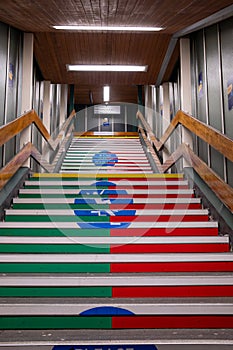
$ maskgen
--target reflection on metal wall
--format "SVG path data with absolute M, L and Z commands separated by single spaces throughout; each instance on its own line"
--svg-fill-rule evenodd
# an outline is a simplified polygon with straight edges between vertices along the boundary
M 192 73 L 194 88 L 194 92 L 193 115 L 200 120 L 217 129 L 231 138 L 233 138 L 233 100 L 233 88 L 233 70 L 232 66 L 233 54 L 232 38 L 233 34 L 233 24 L 232 17 L 222 22 L 203 29 L 197 32 L 191 36 L 192 44 Z M 223 158 L 224 157 L 201 140 L 197 139 L 197 148 L 199 155 L 215 172 L 232 186 L 233 182 L 232 175 L 233 167 L 232 163 Z

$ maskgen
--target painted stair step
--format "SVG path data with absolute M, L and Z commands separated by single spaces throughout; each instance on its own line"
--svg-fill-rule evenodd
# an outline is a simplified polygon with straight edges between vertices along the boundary
M 213 302 L 205 303 L 183 303 L 179 302 L 173 303 L 143 303 L 139 304 L 133 300 L 129 303 L 126 302 L 116 303 L 110 301 L 106 304 L 102 302 L 96 303 L 92 303 L 88 302 L 79 304 L 75 303 L 57 304 L 51 303 L 32 303 L 29 305 L 22 303 L 16 303 L 0 304 L 1 313 L 3 315 L 0 321 L 0 329 L 60 329 L 64 328 L 83 329 L 81 328 L 90 329 L 116 329 L 123 328 L 127 329 L 138 328 L 198 328 L 233 328 L 232 303 L 228 302 L 218 304 Z
M 129 223 L 129 228 L 134 229 L 140 228 L 143 229 L 152 229 L 150 228 L 159 229 L 165 229 L 169 230 L 180 229 L 196 229 L 200 228 L 204 231 L 205 228 L 210 229 L 218 229 L 218 223 L 210 221 L 196 222 L 173 222 L 135 222 Z M 69 228 L 78 229 L 78 224 L 74 222 L 27 222 L 27 225 L 23 222 L 1 222 L 1 229 L 10 228 L 34 228 L 38 227 L 42 229 L 43 228 L 55 228 L 62 229 Z M 112 223 L 112 229 L 115 228 L 115 229 L 120 228 L 118 223 Z M 95 223 L 94 221 L 92 222 L 84 222 L 83 225 L 90 225 Z M 129 234 L 131 232 L 127 230 L 127 237 Z M 95 226 L 93 225 L 91 228 Z M 84 227 L 87 228 L 89 227 Z
M 183 174 L 148 174 L 146 175 L 141 173 L 135 174 L 121 173 L 123 174 L 111 174 L 111 176 L 104 174 L 100 174 L 96 179 L 96 176 L 91 174 L 81 174 L 81 175 L 76 173 L 70 174 L 48 173 L 34 173 L 32 177 L 30 177 L 30 181 L 44 181 L 48 181 L 61 180 L 63 179 L 67 181 L 77 179 L 80 181 L 90 180 L 94 179 L 98 180 L 106 178 L 110 181 L 120 181 L 120 179 L 128 180 L 133 181 L 148 181 L 148 179 L 151 181 L 162 181 L 160 180 L 166 181 L 181 180 L 184 178 Z
M 95 170 L 97 169 L 102 171 L 106 171 L 110 170 L 113 171 L 112 167 L 113 169 L 114 167 L 114 171 L 120 171 L 118 170 L 125 171 L 138 171 L 138 169 L 143 169 L 143 171 L 147 171 L 151 170 L 151 166 L 149 165 L 145 166 L 134 164 L 130 164 L 124 165 L 126 164 L 121 164 L 117 163 L 112 166 L 108 166 L 102 165 L 104 166 L 92 164 L 90 166 L 85 164 L 86 163 L 78 164 L 74 163 L 72 164 L 65 164 L 61 166 L 61 170 L 68 170 L 72 169 L 76 170 L 85 171 Z
M 139 263 L 143 264 L 148 263 L 185 263 L 194 262 L 209 263 L 213 262 L 214 263 L 218 262 L 223 263 L 229 263 L 233 267 L 233 253 L 175 253 L 174 254 L 168 253 L 162 253 L 160 254 L 93 254 L 39 254 L 41 255 L 33 254 L 0 254 L 0 263 L 37 263 L 99 263 Z
M 50 236 L 57 237 L 75 237 L 90 236 L 88 237 L 102 236 L 125 237 L 126 235 L 125 228 L 116 228 L 116 226 L 103 227 L 89 226 L 89 228 L 80 228 L 76 225 L 72 228 L 57 227 L 58 223 L 53 224 L 48 227 L 39 227 L 43 225 L 31 226 L 32 223 L 28 222 L 26 225 L 19 222 L 15 223 L 7 222 L 7 226 L 4 225 L 1 229 L 1 235 L 10 236 L 10 235 L 14 237 L 19 236 L 27 236 L 50 237 Z M 146 236 L 144 237 L 159 236 L 218 236 L 218 230 L 217 226 L 213 227 L 186 227 L 179 227 L 170 227 L 166 226 L 161 228 L 161 223 L 159 223 L 153 228 L 148 227 L 144 228 L 127 228 L 127 237 L 139 237 Z M 42 223 L 45 224 L 52 224 L 50 223 Z
M 143 210 L 130 210 L 126 209 L 120 210 L 116 209 L 110 210 L 92 209 L 87 210 L 83 209 L 78 209 L 78 207 L 75 211 L 75 215 L 80 216 L 121 216 L 119 217 L 126 216 L 134 216 L 132 215 L 139 216 L 177 216 L 181 217 L 187 215 L 193 216 L 197 215 L 200 216 L 205 215 L 203 216 L 208 216 L 208 210 L 203 209 L 199 210 L 193 210 L 189 209 L 185 210 L 165 210 L 167 209 L 161 210 L 151 210 L 147 209 Z M 43 209 L 39 210 L 29 209 L 27 211 L 23 210 L 18 210 L 16 211 L 12 209 L 6 209 L 5 212 L 6 216 L 12 216 L 23 215 L 32 216 L 49 215 L 47 216 L 53 215 L 74 216 L 74 211 L 66 209 L 67 210 L 53 210 Z
M 97 169 L 94 171 L 88 170 L 90 171 L 84 170 L 80 170 L 77 172 L 81 173 L 90 174 L 95 174 L 99 176 L 100 172 L 99 174 L 98 169 Z M 74 169 L 70 169 L 72 170 L 60 170 L 60 173 L 63 174 L 73 174 L 76 170 Z M 105 169 L 101 168 L 101 171 L 106 174 L 111 174 L 113 171 L 114 170 L 109 169 Z M 134 174 L 138 174 L 138 169 L 137 171 L 133 170 L 128 170 L 127 169 L 128 173 Z M 151 174 L 154 172 L 152 171 L 146 170 L 148 171 L 143 171 L 144 174 Z M 123 172 L 119 170 L 118 169 L 118 173 L 120 174 Z M 114 169 L 115 174 L 116 172 L 117 174 L 117 169 Z
M 31 179 L 24 182 L 25 186 L 32 186 L 30 185 L 39 186 L 52 186 L 50 185 L 57 186 L 93 186 L 93 184 L 97 187 L 107 186 L 109 187 L 112 182 L 108 180 L 100 180 L 93 183 L 93 178 L 90 180 L 83 180 L 63 179 L 59 180 L 55 178 L 53 181 L 48 181 L 46 178 L 42 180 L 35 179 Z M 141 180 L 143 181 L 137 181 L 137 179 L 129 181 L 121 180 L 114 180 L 114 186 L 118 187 L 120 186 L 125 187 L 129 187 L 134 186 L 132 187 L 143 186 L 147 187 L 154 186 L 161 186 L 165 187 L 174 186 L 188 186 L 188 181 L 182 180 L 172 180 L 168 181 L 164 180 L 162 181 L 159 179 L 156 181 L 147 180 L 149 181 Z
M 32 181 L 29 185 L 25 184 L 24 188 L 27 189 L 47 189 L 45 188 L 54 189 L 83 189 L 88 190 L 86 189 L 91 189 L 91 185 L 93 190 L 94 188 L 101 189 L 115 189 L 119 190 L 123 189 L 127 190 L 128 188 L 132 188 L 136 189 L 145 190 L 145 192 L 155 189 L 188 189 L 188 187 L 189 186 L 180 184 L 181 185 L 158 185 L 136 185 L 132 184 L 130 187 L 129 183 L 127 187 L 127 185 L 120 185 L 122 184 L 109 186 L 102 184 L 98 184 L 93 183 L 88 185 L 84 185 L 81 183 L 75 185 L 69 184 L 69 182 L 57 184 L 44 184 L 43 182 L 39 184 L 35 184 L 35 186 Z
M 104 316 L 93 316 L 89 317 L 81 316 L 24 316 L 20 317 L 16 316 L 5 316 L 0 319 L 0 329 L 4 330 L 17 329 L 21 330 L 26 329 L 34 330 L 37 329 L 77 329 L 119 329 L 172 329 L 176 328 L 191 329 L 216 329 L 221 328 L 228 329 L 233 328 L 233 317 L 229 315 L 225 316 L 224 315 L 210 316 L 201 316 L 197 315 L 191 316 L 186 315 L 182 316 L 178 315 L 172 316 Z
M 152 222 L 169 221 L 173 222 L 192 221 L 208 221 L 208 211 L 204 210 L 165 210 L 161 211 L 151 210 L 112 210 L 108 209 L 102 210 L 83 210 L 75 209 L 74 211 L 70 210 L 61 210 L 63 211 L 53 210 L 17 210 L 9 209 L 11 210 L 6 210 L 5 221 L 22 221 L 26 222 L 31 221 L 55 221 L 53 222 L 61 221 L 74 222 L 85 221 L 96 222 L 94 221 L 113 222 Z
M 197 273 L 187 275 L 181 274 L 169 274 L 165 275 L 152 274 L 145 276 L 140 274 L 132 275 L 108 274 L 95 276 L 95 274 L 66 276 L 57 274 L 48 276 L 34 275 L 26 275 L 8 276 L 0 277 L 0 297 L 38 297 L 45 298 L 58 297 L 72 297 L 85 298 L 89 297 L 102 298 L 100 297 L 115 298 L 177 298 L 220 297 L 224 296 L 229 297 L 233 297 L 233 281 L 231 275 L 223 274 L 205 274 L 197 275 Z
M 88 153 L 89 149 L 91 152 L 103 151 L 114 152 L 114 151 L 131 152 L 135 153 L 138 151 L 143 154 L 145 154 L 140 144 L 132 145 L 126 145 L 128 144 L 122 145 L 113 144 L 111 145 L 86 145 L 82 145 L 76 144 L 78 145 L 73 145 L 71 144 L 70 148 L 69 146 L 69 151 L 73 151 L 72 150 L 79 152 L 83 152 L 87 151 Z
M 75 204 L 67 202 L 68 203 L 35 203 L 33 199 L 33 202 L 14 202 L 12 207 L 14 210 L 25 209 L 35 209 L 39 210 L 43 209 L 50 210 L 59 209 L 57 210 L 84 209 L 99 210 L 108 209 L 112 210 L 116 209 L 127 210 L 133 210 L 131 209 L 138 210 L 142 209 L 155 210 L 168 209 L 181 210 L 185 210 L 189 209 L 196 210 L 201 209 L 201 204 L 197 202 L 198 203 L 162 203 L 146 204 L 148 203 L 142 204 L 138 203 L 132 204 L 113 204 L 109 205 L 101 204 L 97 205 L 81 204 Z M 22 198 L 18 200 L 22 200 L 26 198 Z
M 233 320 L 232 316 L 225 316 L 221 315 L 217 316 L 187 316 L 115 316 L 111 317 L 95 316 L 88 317 L 80 316 L 34 316 L 26 316 L 22 317 L 12 316 L 6 316 L 0 320 L 0 329 L 4 330 L 17 329 L 21 330 L 26 329 L 36 330 L 37 329 L 77 329 L 119 329 L 172 329 L 176 328 L 193 329 L 216 329 L 220 328 L 229 329 L 233 327 Z
M 0 244 L 45 244 L 43 245 L 52 244 L 73 245 L 78 244 L 89 245 L 93 245 L 97 244 L 102 245 L 126 245 L 130 244 L 139 245 L 144 244 L 148 245 L 153 244 L 171 244 L 175 245 L 180 244 L 229 244 L 229 236 L 208 237 L 210 236 L 194 237 L 156 237 L 118 237 L 100 237 L 88 237 L 84 236 L 74 237 L 22 237 L 16 237 L 0 236 Z
M 0 252 L 3 253 L 116 253 L 164 253 L 181 252 L 185 253 L 200 252 L 229 252 L 229 241 L 227 237 L 163 237 L 165 238 L 157 237 L 90 237 L 68 237 L 64 238 L 52 237 L 22 237 L 18 238 L 5 236 L 6 237 L 0 237 Z
M 232 316 L 233 321 L 233 302 L 188 302 L 184 303 L 180 302 L 170 302 L 164 303 L 153 301 L 155 302 L 139 302 L 136 300 L 121 302 L 114 302 L 110 299 L 106 304 L 102 301 L 94 302 L 87 301 L 86 303 L 82 301 L 74 303 L 40 303 L 33 302 L 29 303 L 17 302 L 13 303 L 9 302 L 5 303 L 0 303 L 0 312 L 2 316 L 21 316 L 26 315 L 30 316 L 37 315 L 57 315 L 62 316 L 66 315 L 99 316 L 120 316 L 125 315 L 129 316 L 140 315 L 209 315 L 215 316 L 218 315 L 227 315 Z
M 89 287 L 93 286 L 116 287 L 148 287 L 185 286 L 233 286 L 232 274 L 225 273 L 219 274 L 212 273 L 210 274 L 205 274 L 201 273 L 197 274 L 188 274 L 146 274 L 132 274 L 128 275 L 124 274 L 104 274 L 98 275 L 94 274 L 82 275 L 84 274 L 72 275 L 47 275 L 49 276 L 41 275 L 32 275 L 0 276 L 0 283 L 1 287 L 12 287 L 16 286 L 29 287 L 44 287 L 49 286 L 70 287 L 74 286 L 78 287 L 82 286 Z
M 39 189 L 38 193 L 19 193 L 19 198 L 29 198 L 33 199 L 40 198 L 46 202 L 46 199 L 53 198 L 57 198 L 57 200 L 62 201 L 62 197 L 67 204 L 67 198 L 73 198 L 73 203 L 78 204 L 120 204 L 141 203 L 135 200 L 139 199 L 143 199 L 142 202 L 146 204 L 147 203 L 153 203 L 153 200 L 156 199 L 175 198 L 179 203 L 180 198 L 184 198 L 188 200 L 194 198 L 194 194 L 187 192 L 179 193 L 173 192 L 176 190 L 171 190 L 158 192 L 145 194 L 146 193 L 130 194 L 124 194 L 118 195 L 113 189 L 111 194 L 106 195 L 106 191 L 111 191 L 109 190 L 103 190 L 102 194 L 89 194 L 76 193 L 75 194 L 73 190 L 69 191 L 72 193 L 67 193 L 67 191 L 61 191 L 57 190 L 58 193 L 41 193 Z M 55 189 L 51 191 L 56 191 Z
M 28 254 L 18 254 L 0 254 L 0 273 L 78 273 L 83 272 L 88 273 L 101 273 L 105 272 L 120 273 L 130 273 L 163 272 L 233 272 L 233 257 L 231 253 L 181 253 L 129 254 Z
M 93 183 L 93 181 L 46 181 L 41 182 L 39 181 L 26 181 L 24 185 L 25 188 L 33 189 L 40 188 L 79 188 L 84 189 L 93 188 L 126 189 L 131 188 L 148 190 L 153 189 L 188 189 L 188 185 L 186 181 L 180 182 L 176 181 L 164 182 L 144 182 L 140 181 L 136 182 L 119 181 L 117 182 L 101 181 L 97 181 Z
M 99 168 L 99 169 L 111 167 L 114 167 L 114 169 L 122 169 L 123 171 L 133 169 L 139 169 L 146 170 L 151 167 L 149 163 L 140 163 L 132 162 L 122 163 L 120 162 L 107 164 L 107 165 L 102 163 L 100 164 L 95 164 L 92 162 L 80 161 L 82 162 L 71 161 L 73 162 L 63 162 L 61 169 L 63 168 L 67 168 L 68 169 L 72 167 L 79 168 L 83 168 L 87 170 L 92 169 Z
M 116 207 L 117 210 L 120 205 L 120 208 L 130 208 L 130 206 L 133 208 L 138 205 L 143 205 L 143 209 L 148 209 L 150 208 L 146 206 L 153 205 L 162 205 L 162 209 L 166 204 L 178 205 L 181 204 L 187 206 L 190 204 L 200 204 L 200 199 L 191 197 L 185 198 L 181 197 L 183 198 L 176 199 L 178 198 L 147 198 L 146 203 L 143 199 L 139 198 L 135 198 L 133 202 L 134 203 L 119 203 L 117 204 L 115 200 L 113 205 L 109 200 L 109 209 L 113 209 Z M 51 203 L 56 204 L 61 204 L 62 202 L 60 201 L 58 202 L 56 198 L 18 198 L 20 197 L 12 199 L 14 204 L 21 203 L 27 204 L 32 203 L 30 204 L 36 203 L 40 204 L 41 203 L 45 205 L 46 204 Z M 73 199 L 69 198 L 66 198 L 64 202 L 66 204 L 75 204 Z M 98 207 L 95 208 L 95 204 L 93 202 L 91 208 L 96 209 L 98 209 Z M 101 202 L 97 204 L 99 205 L 103 205 L 103 202 L 99 201 Z M 106 202 L 105 206 L 105 208 L 107 204 Z
M 95 194 L 100 195 L 113 195 L 117 194 L 118 196 L 121 195 L 140 194 L 149 196 L 150 195 L 155 194 L 159 195 L 168 194 L 182 195 L 183 194 L 189 195 L 193 195 L 193 190 L 187 189 L 165 189 L 167 190 L 154 189 L 146 191 L 142 189 L 133 189 L 131 188 L 127 190 L 127 192 L 123 190 L 114 189 L 104 189 L 101 191 L 99 193 L 97 188 L 90 187 L 90 188 L 80 194 L 87 195 Z M 58 189 L 42 188 L 37 189 L 23 188 L 25 189 L 20 189 L 19 194 L 59 194 L 62 192 Z M 75 195 L 80 193 L 79 189 L 67 189 L 65 187 L 62 193 L 67 194 L 71 194 Z
M 92 157 L 86 157 L 85 155 L 85 158 L 81 157 L 74 157 L 68 156 L 70 157 L 65 157 L 63 161 L 63 164 L 70 163 L 74 163 L 72 162 L 79 163 L 84 163 L 82 162 L 93 164 Z M 131 164 L 139 163 L 145 165 L 149 164 L 148 160 L 146 159 L 138 159 L 132 160 L 134 159 L 128 158 L 118 157 L 118 163 Z
M 153 223 L 162 222 L 193 222 L 204 221 L 208 222 L 209 219 L 207 215 L 188 215 L 190 214 L 182 215 L 160 215 L 156 216 L 148 215 L 117 216 L 95 215 L 77 215 L 75 209 L 73 215 L 64 215 L 60 214 L 52 215 L 47 214 L 43 215 L 27 215 L 27 212 L 23 215 L 17 215 L 12 214 L 5 217 L 5 222 L 69 222 L 76 222 L 78 226 L 81 222 L 94 223 L 107 223 L 111 224 L 118 223 L 123 227 L 123 223 L 130 224 L 128 223 L 147 222 Z

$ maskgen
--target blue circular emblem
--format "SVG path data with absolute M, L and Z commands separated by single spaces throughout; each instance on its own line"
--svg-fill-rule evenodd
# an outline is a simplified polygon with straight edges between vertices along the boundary
M 80 190 L 79 194 L 81 197 L 75 199 L 74 202 L 76 204 L 91 204 L 95 205 L 102 204 L 129 204 L 133 203 L 133 198 L 118 198 L 118 195 L 126 195 L 128 194 L 126 190 L 117 190 L 115 183 L 104 180 L 105 181 L 98 181 L 90 186 L 95 188 Z M 74 214 L 79 217 L 83 215 L 93 216 L 93 222 L 85 222 L 81 220 L 81 221 L 76 224 L 81 228 L 127 228 L 130 224 L 130 222 L 103 222 L 95 221 L 95 216 L 135 216 L 137 210 L 127 210 L 121 209 L 117 210 L 105 209 L 100 209 L 94 210 L 90 209 L 84 210 L 78 209 L 74 210 Z M 105 187 L 116 187 L 111 190 Z M 110 197 L 113 195 L 114 197 Z
M 116 166 L 114 165 L 118 162 L 118 158 L 117 155 L 108 151 L 104 150 L 100 152 L 95 154 L 92 158 L 92 162 L 97 166 Z

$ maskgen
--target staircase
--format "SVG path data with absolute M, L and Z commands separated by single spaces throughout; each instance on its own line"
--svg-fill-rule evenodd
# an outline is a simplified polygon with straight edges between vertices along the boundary
M 35 174 L 27 181 L 13 202 L 12 209 L 6 210 L 4 222 L 0 223 L 0 273 L 0 327 L 3 332 L 0 341 L 3 342 L 9 331 L 24 332 L 28 330 L 66 330 L 66 335 L 71 330 L 86 330 L 86 340 L 92 339 L 91 331 L 97 329 L 106 332 L 110 330 L 158 330 L 157 337 L 165 330 L 217 330 L 233 328 L 233 278 L 233 255 L 229 250 L 229 237 L 218 235 L 218 223 L 210 220 L 207 210 L 202 209 L 200 201 L 181 174 L 154 174 L 138 138 L 74 138 L 66 155 L 59 174 Z M 95 333 L 93 340 L 101 339 Z

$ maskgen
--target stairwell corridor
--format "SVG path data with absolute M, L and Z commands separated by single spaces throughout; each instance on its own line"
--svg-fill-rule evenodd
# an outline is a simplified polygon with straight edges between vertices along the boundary
M 219 235 L 217 222 L 212 220 L 183 174 L 157 174 L 153 172 L 139 137 L 77 137 L 73 139 L 64 159 L 59 174 L 34 173 L 25 183 L 11 207 L 5 211 L 5 219 L 0 224 L 0 327 L 3 336 L 9 331 L 15 332 L 57 330 L 63 332 L 86 330 L 86 340 L 91 339 L 91 330 L 128 330 L 161 331 L 188 330 L 195 335 L 198 330 L 229 330 L 233 328 L 233 259 L 228 236 Z

